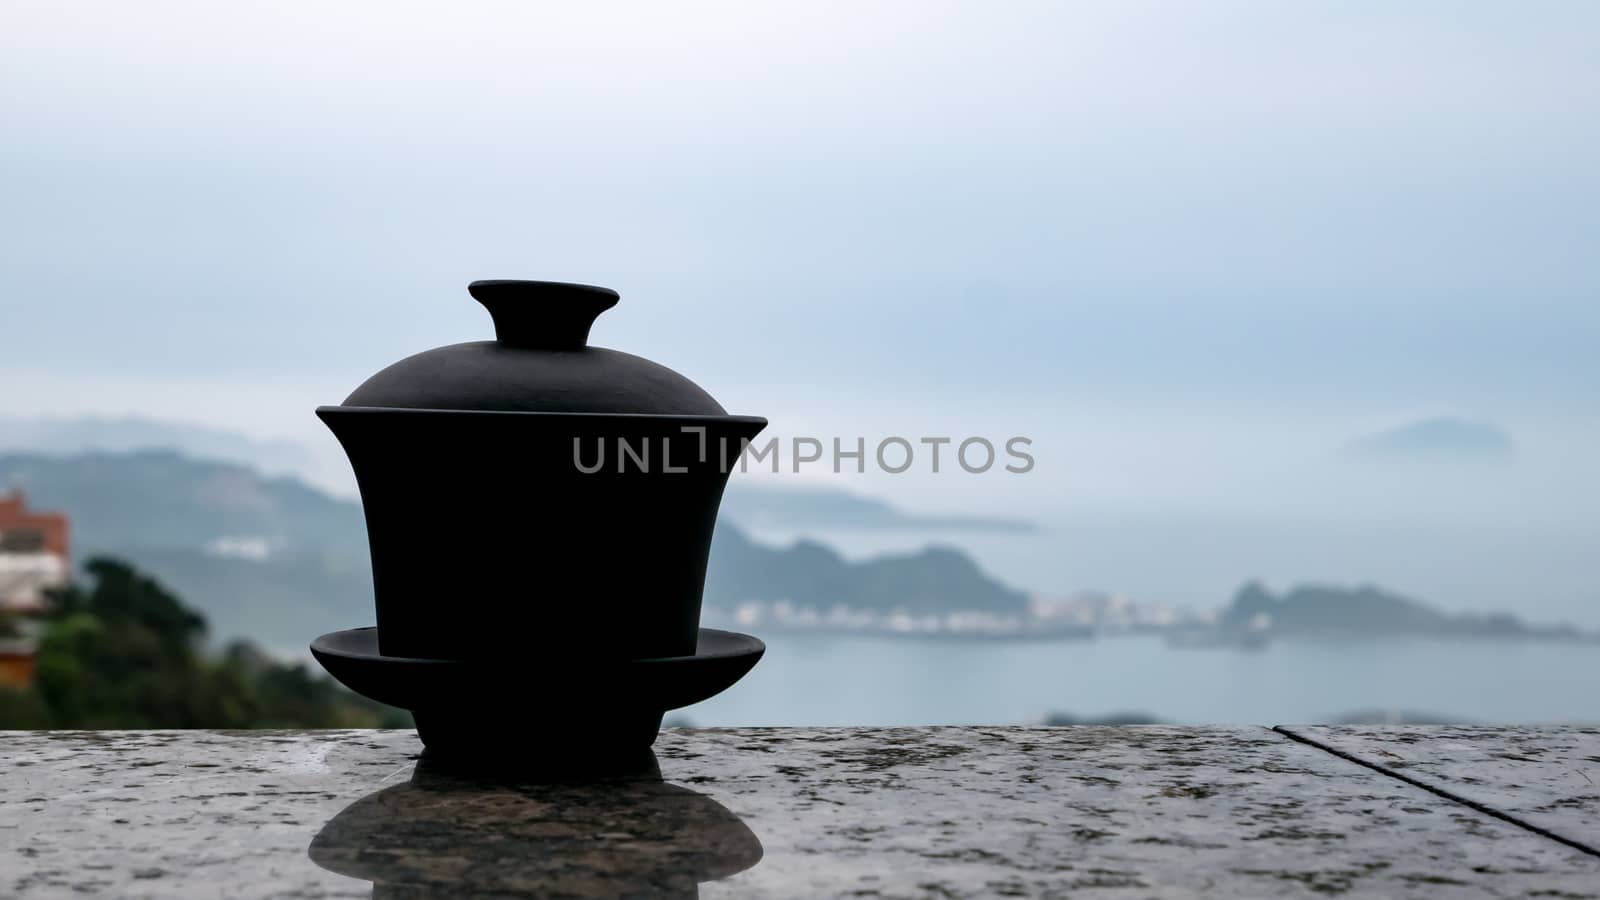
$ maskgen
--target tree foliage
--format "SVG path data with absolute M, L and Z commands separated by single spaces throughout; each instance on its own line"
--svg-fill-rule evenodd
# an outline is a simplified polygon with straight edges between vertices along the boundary
M 404 713 L 365 701 L 311 671 L 304 663 L 286 664 L 272 659 L 247 642 L 232 643 L 217 657 L 203 652 L 206 620 L 155 580 L 122 561 L 101 557 L 86 563 L 90 585 L 72 584 L 53 593 L 38 651 L 34 682 L 28 691 L 0 691 L 0 728 L 302 728 L 402 726 L 409 724 Z

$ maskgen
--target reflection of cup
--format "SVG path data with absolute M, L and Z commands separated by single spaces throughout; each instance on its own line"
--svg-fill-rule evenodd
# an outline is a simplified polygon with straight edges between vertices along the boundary
M 424 757 L 408 782 L 372 793 L 348 806 L 322 827 L 308 850 L 317 865 L 339 874 L 373 882 L 373 898 L 460 896 L 532 897 L 697 896 L 699 883 L 727 877 L 755 865 L 763 856 L 760 841 L 738 817 L 708 796 L 662 781 L 653 754 L 644 753 L 631 774 L 584 782 L 532 783 L 495 781 L 480 775 L 448 770 Z

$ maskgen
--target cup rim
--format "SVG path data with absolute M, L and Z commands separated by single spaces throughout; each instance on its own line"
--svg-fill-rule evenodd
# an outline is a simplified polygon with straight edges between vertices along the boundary
M 533 417 L 587 421 L 613 420 L 647 422 L 685 422 L 694 424 L 759 426 L 763 428 L 770 423 L 765 417 L 737 415 L 682 415 L 651 413 L 573 412 L 503 410 L 439 409 L 429 408 L 322 405 L 315 409 L 316 416 L 325 419 L 331 415 L 353 414 L 367 416 L 470 417 Z

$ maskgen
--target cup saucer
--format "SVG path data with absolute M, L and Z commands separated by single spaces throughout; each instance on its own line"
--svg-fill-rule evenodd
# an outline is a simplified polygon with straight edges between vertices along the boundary
M 468 661 L 385 656 L 378 651 L 378 628 L 368 627 L 328 633 L 310 644 L 312 655 L 334 678 L 359 695 L 413 712 L 421 738 L 431 751 L 455 744 L 480 744 L 492 734 L 565 730 L 569 737 L 578 731 L 624 744 L 649 746 L 664 712 L 705 700 L 723 691 L 748 673 L 765 653 L 765 644 L 754 636 L 708 628 L 699 629 L 695 654 L 686 656 L 625 660 L 549 655 L 532 646 L 521 657 Z M 550 638 L 560 646 L 582 645 L 583 635 Z

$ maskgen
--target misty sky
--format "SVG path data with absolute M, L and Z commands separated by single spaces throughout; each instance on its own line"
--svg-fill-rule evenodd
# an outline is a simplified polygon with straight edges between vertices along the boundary
M 713 391 L 732 412 L 768 415 L 783 433 L 1026 433 L 1038 437 L 1043 481 L 914 483 L 947 505 L 1034 509 L 1092 503 L 1215 505 L 1311 510 L 1387 503 L 1386 516 L 1446 508 L 1450 517 L 1592 519 L 1600 383 L 1600 6 L 1583 2 L 760 3 L 7 3 L 0 7 L 0 413 L 136 412 L 331 445 L 309 412 L 339 400 L 371 370 L 418 349 L 491 335 L 486 315 L 464 293 L 475 277 L 549 278 L 611 285 L 624 295 L 596 327 L 593 340 L 669 363 Z M 1343 478 L 1325 491 L 1323 465 L 1341 443 L 1367 430 L 1440 413 L 1496 422 L 1518 438 L 1512 473 L 1417 485 L 1407 476 L 1413 510 L 1393 509 L 1395 481 Z

